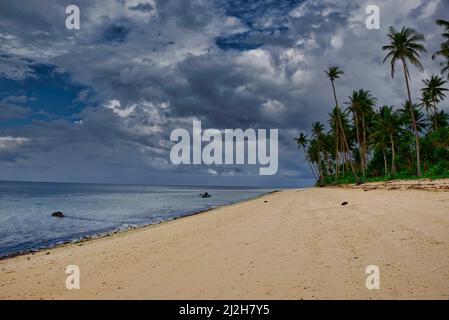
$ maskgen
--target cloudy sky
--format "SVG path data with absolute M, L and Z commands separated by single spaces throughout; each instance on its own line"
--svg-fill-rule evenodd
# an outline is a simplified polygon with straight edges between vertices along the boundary
M 378 104 L 400 105 L 406 96 L 402 76 L 391 79 L 388 64 L 382 65 L 383 53 L 381 48 L 387 41 L 386 34 L 389 26 L 410 26 L 425 34 L 429 54 L 422 56 L 426 72 L 412 71 L 415 98 L 423 78 L 439 72 L 439 63 L 430 59 L 431 52 L 436 51 L 441 41 L 440 30 L 434 21 L 439 18 L 449 19 L 449 0 L 117 0 L 79 1 L 1 0 L 0 5 L 0 180 L 130 183 L 283 186 L 298 186 L 311 184 L 311 173 L 292 139 L 301 131 L 307 131 L 313 121 L 325 121 L 332 104 L 330 84 L 323 71 L 330 65 L 339 65 L 346 73 L 337 85 L 339 99 L 344 102 L 352 90 L 363 88 L 371 91 L 378 99 Z M 176 128 L 191 129 L 193 120 L 201 120 L 204 128 L 279 129 L 279 170 L 276 176 L 258 176 L 258 166 L 173 166 L 170 161 L 170 132 Z M 374 4 L 380 8 L 381 30 L 368 30 L 365 26 L 365 7 Z M 79 6 L 81 13 L 81 30 L 67 30 L 65 8 L 71 4 Z

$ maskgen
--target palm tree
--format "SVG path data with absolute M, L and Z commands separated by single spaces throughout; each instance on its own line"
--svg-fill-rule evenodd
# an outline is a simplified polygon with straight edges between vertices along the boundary
M 340 70 L 338 66 L 332 66 L 327 70 L 325 72 L 326 74 L 331 81 L 333 92 L 335 102 L 335 106 L 339 107 L 338 106 L 338 102 L 336 93 L 335 84 L 334 85 L 335 80 L 340 78 L 340 75 L 342 75 L 345 73 L 341 70 Z
M 433 122 L 431 113 L 432 115 L 433 111 L 433 106 L 430 98 L 428 92 L 422 91 L 422 95 L 419 99 L 420 101 L 419 106 L 425 109 L 427 117 L 427 122 L 428 130 L 430 131 L 432 128 Z
M 321 158 L 321 154 L 324 149 L 323 133 L 324 127 L 320 122 L 316 122 L 312 124 L 312 131 L 314 138 L 315 138 L 318 151 L 318 167 L 320 170 L 320 180 L 323 181 L 324 177 L 323 162 Z
M 444 128 L 432 133 L 432 144 L 434 147 L 443 148 L 448 152 L 449 152 L 449 128 Z
M 306 134 L 300 133 L 300 134 L 295 140 L 298 146 L 298 148 L 302 148 L 304 155 L 309 166 L 316 181 L 317 180 L 318 180 L 315 172 L 312 166 L 306 151 L 306 147 L 308 143 L 308 138 Z
M 383 133 L 384 132 L 380 133 L 373 132 L 370 136 L 370 141 L 373 147 L 375 153 L 376 152 L 382 152 L 383 159 L 384 163 L 384 175 L 387 176 L 388 174 L 388 166 L 386 154 L 387 143 L 386 142 L 388 139 L 387 135 Z
M 442 66 L 441 73 L 443 75 L 446 73 L 448 73 L 447 75 L 447 79 L 449 79 L 449 48 L 449 44 L 442 44 L 440 50 L 434 53 L 434 54 L 431 59 L 435 59 L 437 55 L 438 56 L 442 56 L 446 61 L 441 63 L 440 65 Z
M 393 106 L 382 106 L 376 115 L 374 122 L 374 127 L 373 138 L 383 139 L 384 137 L 388 137 L 390 141 L 391 149 L 392 153 L 391 164 L 391 173 L 394 174 L 396 170 L 395 157 L 396 159 L 395 152 L 396 147 L 395 142 L 397 133 L 399 129 L 400 121 L 400 116 L 398 112 L 393 110 Z
M 402 122 L 406 130 L 413 131 L 412 123 L 411 118 L 411 114 L 413 114 L 415 120 L 416 126 L 418 133 L 423 133 L 427 127 L 427 122 L 424 114 L 421 110 L 421 108 L 418 104 L 413 105 L 413 110 L 411 113 L 410 105 L 408 101 L 398 110 L 399 115 L 401 116 Z
M 442 110 L 441 111 L 435 114 L 435 121 L 438 128 L 445 128 L 449 126 L 449 114 L 446 112 Z
M 441 26 L 444 30 L 442 35 L 446 40 L 441 44 L 440 49 L 432 55 L 432 59 L 434 59 L 438 56 L 441 56 L 445 61 L 445 63 L 441 63 L 442 69 L 440 73 L 444 75 L 447 71 L 448 73 L 447 77 L 449 80 L 449 21 L 443 20 L 441 19 L 436 21 L 437 24 Z
M 424 96 L 432 102 L 433 106 L 433 131 L 437 130 L 436 115 L 438 113 L 437 104 L 442 101 L 446 97 L 444 92 L 449 90 L 443 87 L 446 82 L 442 77 L 436 75 L 432 75 L 430 79 L 423 80 L 425 87 L 421 89 Z
M 342 115 L 340 110 L 336 107 L 334 107 L 334 108 L 330 114 L 329 124 L 331 128 L 331 132 L 333 136 L 333 141 L 335 149 L 335 169 L 334 171 L 335 175 L 335 179 L 338 179 L 339 175 L 340 159 L 340 150 L 344 150 L 346 148 L 342 147 L 341 148 L 342 142 L 342 132 L 340 129 L 340 122 Z
M 316 139 L 313 139 L 309 141 L 309 146 L 307 149 L 307 156 L 311 163 L 315 165 L 320 177 L 320 181 L 323 181 L 324 176 L 323 173 L 321 163 L 320 151 L 318 147 L 318 143 Z
M 332 86 L 333 93 L 335 104 L 336 109 L 337 107 L 337 115 L 341 114 L 338 112 L 339 106 L 336 91 L 335 84 L 335 80 L 341 78 L 339 77 L 345 73 L 341 70 L 340 70 L 338 66 L 331 66 L 325 72 L 329 79 L 330 79 Z M 348 154 L 350 154 L 350 151 L 348 142 L 343 126 L 341 119 L 339 117 L 338 121 L 339 129 L 341 133 L 342 137 L 342 142 L 344 147 L 344 151 Z M 358 181 L 358 179 L 351 159 L 349 159 L 349 160 L 353 174 L 357 181 Z
M 449 44 L 449 21 L 447 20 L 440 19 L 436 21 L 437 25 L 443 27 L 444 31 L 445 32 L 441 35 L 446 39 L 445 43 L 448 44 Z
M 373 111 L 373 107 L 375 103 L 376 99 L 372 96 L 370 92 L 362 89 L 358 91 L 353 91 L 352 95 L 348 97 L 349 101 L 345 103 L 348 105 L 347 111 L 350 111 L 352 114 L 355 127 L 360 159 L 360 167 L 361 167 L 363 176 L 365 177 L 365 172 L 367 165 L 367 151 L 368 147 L 367 142 L 367 118 Z
M 395 67 L 396 62 L 400 62 L 402 63 L 404 75 L 406 83 L 409 105 L 413 105 L 409 83 L 410 77 L 407 61 L 419 69 L 424 70 L 420 61 L 420 52 L 425 52 L 426 48 L 420 43 L 425 41 L 424 35 L 417 33 L 415 29 L 403 27 L 400 31 L 396 31 L 394 27 L 390 27 L 388 36 L 391 42 L 381 48 L 388 52 L 383 61 L 384 62 L 390 59 L 391 69 L 391 75 L 394 79 Z M 421 177 L 420 147 L 419 134 L 416 125 L 415 118 L 413 112 L 413 108 L 410 108 L 412 125 L 415 136 L 416 154 L 417 176 Z

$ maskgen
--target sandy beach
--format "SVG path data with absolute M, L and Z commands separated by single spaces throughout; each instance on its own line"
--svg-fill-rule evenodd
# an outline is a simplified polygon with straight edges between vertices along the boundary
M 449 192 L 442 187 L 435 192 L 404 187 L 389 189 L 377 183 L 376 188 L 313 188 L 285 190 L 256 199 L 215 209 L 204 213 L 87 242 L 69 245 L 0 261 L 0 299 L 406 299 L 449 299 Z M 80 290 L 68 290 L 65 285 L 67 265 L 77 265 L 80 269 Z M 380 270 L 380 290 L 367 290 L 365 268 L 370 265 L 377 265 Z

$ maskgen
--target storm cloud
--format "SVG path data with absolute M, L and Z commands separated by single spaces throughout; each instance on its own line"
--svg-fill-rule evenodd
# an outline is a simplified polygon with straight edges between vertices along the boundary
M 65 29 L 65 2 L 27 0 L 23 1 L 1 1 L 0 9 L 0 179 L 62 181 L 113 182 L 160 184 L 204 184 L 294 186 L 310 184 L 312 176 L 293 140 L 300 131 L 308 132 L 313 121 L 325 122 L 332 105 L 330 84 L 323 71 L 330 65 L 337 65 L 346 72 L 336 87 L 341 102 L 354 90 L 363 88 L 371 91 L 380 104 L 402 105 L 405 92 L 401 79 L 391 79 L 388 65 L 382 65 L 383 53 L 381 48 L 387 41 L 386 33 L 389 26 L 410 26 L 425 34 L 429 53 L 423 56 L 424 74 L 413 68 L 412 85 L 416 97 L 423 78 L 439 72 L 438 62 L 429 58 L 441 41 L 439 27 L 434 23 L 437 18 L 448 18 L 449 2 L 445 0 L 386 0 L 370 1 L 326 0 L 234 1 L 214 0 L 125 0 L 73 1 L 81 10 L 81 30 Z M 201 120 L 204 128 L 280 129 L 279 172 L 273 177 L 260 177 L 253 166 L 175 166 L 170 163 L 170 132 L 177 128 L 191 129 L 194 119 Z M 381 30 L 368 30 L 365 26 L 365 7 L 374 3 L 380 7 Z

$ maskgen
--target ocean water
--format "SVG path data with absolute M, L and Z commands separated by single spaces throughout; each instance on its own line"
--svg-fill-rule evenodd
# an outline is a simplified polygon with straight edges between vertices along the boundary
M 45 183 L 13 182 L 0 182 L 0 256 L 47 247 L 68 241 L 80 239 L 84 237 L 137 226 L 151 224 L 179 217 L 210 208 L 249 199 L 273 190 L 253 188 L 205 187 L 181 187 L 85 184 Z M 66 217 L 59 219 L 50 216 L 54 211 L 62 211 Z M 198 194 L 206 191 L 212 194 L 212 198 L 201 198 Z

